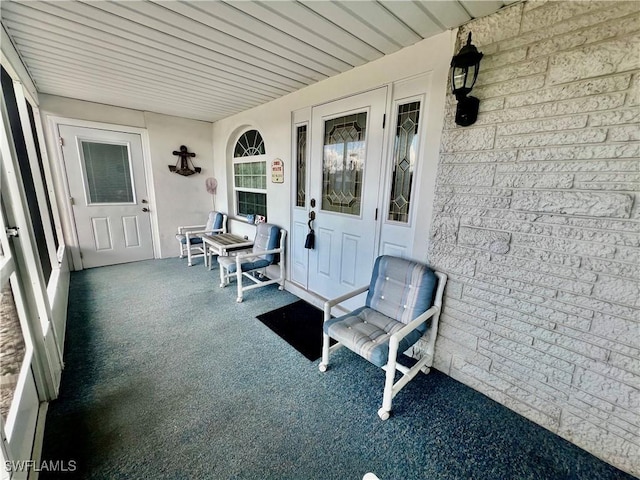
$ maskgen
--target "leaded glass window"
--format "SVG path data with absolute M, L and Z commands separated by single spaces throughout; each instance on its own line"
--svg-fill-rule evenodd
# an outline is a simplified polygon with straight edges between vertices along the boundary
M 297 127 L 296 131 L 297 135 L 296 162 L 296 169 L 297 173 L 296 178 L 296 206 L 301 207 L 305 207 L 306 191 L 306 166 L 307 144 L 307 125 Z
M 388 220 L 409 223 L 409 212 L 414 172 L 417 157 L 420 101 L 399 105 L 398 110 L 395 142 L 393 155 L 393 170 Z
M 260 133 L 256 130 L 249 130 L 241 135 L 236 144 L 234 151 L 234 158 L 259 155 L 263 155 L 266 153 L 263 139 Z
M 322 209 L 328 211 L 356 215 L 360 214 L 366 147 L 366 132 L 367 112 L 362 112 L 325 121 L 324 138 L 323 167 Z

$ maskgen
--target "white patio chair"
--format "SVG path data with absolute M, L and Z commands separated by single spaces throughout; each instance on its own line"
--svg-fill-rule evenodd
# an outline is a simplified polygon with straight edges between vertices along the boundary
M 218 261 L 220 268 L 220 288 L 228 285 L 231 278 L 235 277 L 237 284 L 237 303 L 243 302 L 243 293 L 250 290 L 278 283 L 280 291 L 284 289 L 285 273 L 285 249 L 286 231 L 274 225 L 266 223 L 259 223 L 256 227 L 256 237 L 251 251 L 239 252 L 226 257 L 222 256 L 218 257 Z M 252 284 L 244 285 L 243 279 L 251 280 Z
M 202 239 L 199 235 L 213 235 L 219 233 L 226 233 L 227 215 L 212 210 L 208 215 L 207 223 L 203 225 L 179 226 L 176 238 L 179 242 L 180 254 L 180 258 L 188 257 L 188 266 L 192 266 L 192 258 L 205 257 L 205 251 Z
M 344 346 L 386 371 L 382 405 L 378 412 L 381 419 L 388 420 L 392 407 L 392 400 L 407 383 L 422 369 L 432 365 L 440 311 L 447 275 L 435 272 L 424 264 L 392 256 L 380 256 L 375 262 L 370 284 L 324 303 L 324 316 L 322 358 L 319 368 L 323 373 L 328 369 L 330 353 Z M 427 346 L 424 356 L 411 368 L 398 364 L 397 355 L 404 352 L 426 334 Z M 331 318 L 331 308 L 363 292 L 368 292 L 365 305 L 343 316 Z M 395 383 L 396 370 L 404 375 Z M 330 338 L 339 342 L 330 347 Z

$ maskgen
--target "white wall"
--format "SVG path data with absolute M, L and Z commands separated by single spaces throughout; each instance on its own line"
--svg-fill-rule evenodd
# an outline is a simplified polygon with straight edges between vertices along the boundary
M 291 125 L 293 111 L 317 105 L 365 91 L 403 79 L 430 72 L 430 86 L 427 117 L 427 140 L 419 161 L 425 164 L 423 171 L 423 186 L 431 192 L 422 198 L 420 208 L 424 231 L 417 247 L 423 251 L 424 240 L 430 220 L 431 201 L 438 158 L 449 64 L 453 50 L 453 32 L 445 32 L 388 56 L 310 86 L 269 103 L 216 122 L 213 128 L 215 168 L 220 181 L 219 196 L 220 209 L 233 216 L 234 206 L 229 190 L 232 186 L 232 180 L 230 176 L 231 148 L 237 132 L 249 126 L 258 129 L 264 137 L 268 164 L 275 158 L 283 159 L 285 167 L 285 182 L 281 184 L 272 184 L 268 175 L 268 221 L 289 229 L 291 209 L 291 183 L 293 176 Z M 240 222 L 230 221 L 231 231 L 251 235 L 251 228 Z
M 437 368 L 622 469 L 640 476 L 640 272 L 639 207 L 640 175 L 640 61 L 639 48 L 640 2 L 530 2 L 513 6 L 461 27 L 459 42 L 472 30 L 474 43 L 484 54 L 474 95 L 480 99 L 481 110 L 477 123 L 464 129 L 453 124 L 455 100 L 451 97 L 443 135 L 429 262 L 449 275 L 436 351 Z
M 211 133 L 212 123 L 111 106 L 44 94 L 40 94 L 40 102 L 43 115 L 44 126 L 47 132 L 49 157 L 55 165 L 56 191 L 59 204 L 63 205 L 67 202 L 62 178 L 64 174 L 55 143 L 50 131 L 51 124 L 47 121 L 47 116 L 54 116 L 100 123 L 146 129 L 149 140 L 149 153 L 152 167 L 148 173 L 155 191 L 155 199 L 150 198 L 150 207 L 156 216 L 159 236 L 159 253 L 162 258 L 179 255 L 174 233 L 179 225 L 205 224 L 206 216 L 212 205 L 212 197 L 205 191 L 205 179 L 213 174 L 213 162 Z M 190 152 L 195 152 L 194 165 L 202 168 L 202 173 L 186 177 L 168 171 L 168 165 L 175 165 L 178 158 L 171 153 L 179 149 L 180 145 L 186 145 Z M 67 245 L 73 248 L 77 243 L 69 234 L 72 230 L 69 215 L 62 209 L 63 216 L 62 220 Z

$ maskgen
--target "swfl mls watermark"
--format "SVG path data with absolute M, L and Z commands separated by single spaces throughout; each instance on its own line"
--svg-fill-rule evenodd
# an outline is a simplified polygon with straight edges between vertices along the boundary
M 74 460 L 45 460 L 38 462 L 31 460 L 14 460 L 10 461 L 5 461 L 5 471 L 10 473 L 25 472 L 48 472 L 69 473 L 77 471 L 77 462 Z

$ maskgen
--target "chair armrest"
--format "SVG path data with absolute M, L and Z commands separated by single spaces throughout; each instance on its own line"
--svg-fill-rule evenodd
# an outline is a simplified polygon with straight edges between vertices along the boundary
M 205 232 L 208 233 L 225 233 L 225 229 L 223 228 L 218 228 L 220 229 L 215 229 Z
M 390 344 L 395 341 L 396 345 L 407 335 L 414 330 L 423 323 L 440 311 L 440 308 L 437 306 L 433 306 L 420 315 L 415 319 L 395 333 L 390 337 Z
M 182 226 L 178 226 L 178 234 L 183 234 L 187 232 L 187 231 L 198 230 L 203 230 L 206 228 L 206 224 L 202 225 Z
M 187 239 L 207 233 L 209 233 L 207 231 L 203 230 L 194 230 L 192 231 L 188 231 L 184 234 L 186 235 Z
M 324 303 L 324 321 L 331 319 L 331 307 L 341 303 L 347 300 L 365 292 L 369 291 L 369 285 L 366 285 L 359 288 L 335 298 L 328 300 Z
M 238 254 L 235 255 L 236 261 L 237 264 L 239 259 L 240 260 L 241 260 L 245 258 L 261 256 L 263 255 L 277 253 L 282 253 L 284 249 L 282 248 L 275 248 L 277 249 L 268 250 L 257 252 L 250 251 L 246 253 L 242 253 Z

